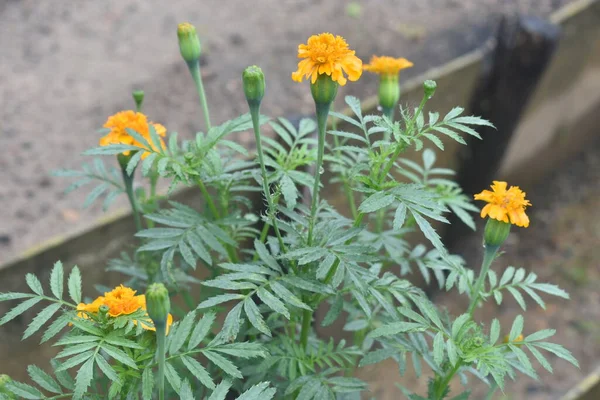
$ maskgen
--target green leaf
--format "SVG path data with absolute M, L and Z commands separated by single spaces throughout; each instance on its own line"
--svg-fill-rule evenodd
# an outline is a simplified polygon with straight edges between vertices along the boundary
M 541 365 L 544 368 L 551 373 L 553 373 L 553 371 L 552 367 L 545 357 L 541 354 L 542 353 L 533 346 L 527 345 L 526 346 L 527 348 Z
M 533 289 L 547 293 L 553 295 L 567 299 L 569 299 L 569 294 L 557 286 L 552 284 L 537 283 L 533 283 L 528 286 Z
M 331 286 L 323 284 L 319 282 L 305 279 L 295 276 L 291 276 L 287 275 L 282 277 L 282 280 L 287 283 L 298 288 L 315 293 L 324 294 L 335 294 L 334 290 Z
M 28 385 L 17 381 L 11 381 L 5 384 L 5 388 L 14 394 L 22 398 L 27 399 L 44 399 L 45 397 L 39 390 L 34 387 Z
M 181 385 L 180 398 L 182 400 L 194 400 L 194 396 L 192 390 L 188 381 L 184 379 L 182 386 Z
M 65 328 L 70 321 L 72 317 L 71 313 L 67 313 L 59 316 L 56 320 L 54 320 L 44 332 L 43 336 L 40 343 L 44 343 L 55 336 L 63 329 Z
M 63 269 L 62 263 L 59 261 L 54 264 L 53 269 L 51 273 L 50 282 L 51 290 L 54 295 L 57 299 L 62 299 L 63 291 L 64 270 Z
M 566 349 L 561 345 L 547 342 L 536 342 L 532 344 L 536 346 L 536 347 L 541 348 L 552 353 L 561 358 L 569 362 L 575 366 L 579 368 L 579 364 L 577 360 L 573 357 L 570 351 Z
M 446 122 L 455 118 L 459 116 L 464 110 L 464 108 L 460 107 L 454 107 L 454 108 L 450 110 L 451 111 L 447 113 L 443 120 L 444 121 Z
M 116 382 L 114 381 L 119 381 L 119 378 L 116 372 L 103 356 L 99 354 L 96 354 L 95 360 L 97 365 L 102 371 L 111 381 Z
M 452 325 L 452 332 L 451 334 L 453 339 L 457 339 L 460 332 L 466 322 L 470 320 L 471 316 L 467 313 L 465 313 L 456 318 Z
M 383 361 L 395 355 L 395 352 L 390 349 L 380 349 L 368 353 L 362 358 L 359 364 L 359 367 L 363 367 L 363 366 L 375 364 Z
M 152 368 L 148 367 L 144 369 L 142 376 L 142 396 L 143 400 L 152 400 L 153 397 L 154 379 Z
M 40 368 L 34 365 L 29 365 L 27 368 L 28 373 L 32 380 L 44 389 L 50 392 L 58 394 L 62 393 L 62 390 L 59 384 L 48 374 Z
M 511 330 L 509 334 L 509 342 L 513 342 L 522 332 L 524 323 L 524 320 L 522 315 L 518 315 L 515 319 L 511 328 Z
M 89 343 L 85 343 L 71 346 L 69 346 L 60 352 L 56 355 L 56 358 L 60 358 L 72 356 L 76 354 L 82 353 L 89 350 L 94 349 L 97 347 L 97 343 L 93 342 Z
M 24 293 L 0 293 L 0 302 L 5 301 L 18 299 L 35 297 L 35 295 L 34 294 Z
M 169 353 L 173 355 L 176 354 L 185 342 L 191 331 L 194 323 L 195 315 L 196 315 L 195 311 L 189 311 L 186 315 L 182 321 L 178 325 L 176 330 L 174 334 L 170 339 Z
M 74 266 L 70 273 L 68 280 L 68 289 L 70 298 L 77 304 L 81 302 L 81 287 L 82 283 L 81 278 L 81 274 L 78 267 Z
M 321 324 L 324 327 L 331 325 L 339 316 L 343 308 L 343 297 L 338 293 L 335 298 L 323 320 Z
M 206 336 L 214 322 L 216 316 L 214 312 L 208 312 L 203 315 L 201 320 L 196 325 L 191 335 L 187 348 L 191 350 L 197 347 L 202 341 Z
M 60 367 L 55 371 L 64 371 L 75 366 L 80 364 L 94 356 L 95 352 L 95 351 L 91 350 L 84 353 L 79 354 L 71 358 L 70 358 L 60 365 Z
M 71 322 L 74 326 L 86 332 L 96 336 L 103 336 L 104 332 L 93 323 L 93 322 L 79 318 L 74 318 Z
M 21 303 L 12 309 L 7 313 L 0 319 L 0 326 L 5 324 L 23 313 L 31 308 L 36 304 L 42 300 L 42 298 L 36 297 L 25 301 Z
M 258 240 L 254 240 L 254 246 L 260 259 L 270 268 L 276 271 L 281 273 L 282 271 L 280 266 L 274 257 L 270 254 L 268 250 L 264 244 Z
M 406 218 L 407 208 L 405 204 L 399 202 L 399 206 L 396 210 L 395 215 L 393 222 L 393 228 L 395 231 L 399 231 L 402 227 L 404 224 Z
M 298 190 L 295 184 L 288 174 L 284 174 L 280 181 L 281 194 L 282 193 L 285 201 L 288 208 L 293 209 L 296 205 L 297 200 L 298 196 Z
M 444 359 L 444 351 L 445 345 L 444 340 L 444 336 L 442 332 L 438 332 L 435 337 L 433 343 L 433 354 L 434 360 L 437 365 L 441 365 Z
M 124 332 L 120 331 L 112 331 L 111 333 L 103 338 L 104 341 L 110 344 L 117 346 L 135 349 L 143 349 L 146 348 L 137 343 L 131 340 L 127 339 L 122 336 Z
M 253 386 L 237 398 L 237 400 L 271 400 L 277 391 L 273 388 L 269 388 L 269 382 L 262 382 Z
M 181 379 L 174 368 L 169 362 L 165 363 L 165 377 L 173 389 L 178 394 L 180 393 L 181 385 Z
M 288 319 L 290 319 L 290 313 L 282 302 L 276 297 L 268 291 L 262 287 L 259 287 L 256 293 L 260 300 L 270 308 L 277 313 L 283 315 Z
M 123 351 L 117 348 L 107 344 L 103 344 L 101 348 L 111 357 L 120 362 L 136 370 L 139 368 L 133 359 Z
M 371 331 L 368 336 L 373 338 L 385 336 L 393 336 L 400 333 L 417 332 L 421 332 L 426 330 L 428 326 L 424 326 L 418 323 L 408 322 L 394 322 L 382 326 Z
M 363 213 L 369 213 L 374 212 L 382 208 L 386 207 L 390 205 L 395 201 L 395 197 L 393 195 L 382 192 L 377 192 L 364 200 L 359 207 L 359 211 Z
M 500 325 L 499 320 L 495 318 L 492 322 L 491 324 L 490 333 L 490 344 L 494 345 L 497 341 L 499 337 L 500 333 Z
M 229 375 L 236 378 L 242 379 L 243 377 L 241 373 L 237 367 L 230 361 L 224 357 L 218 354 L 211 351 L 206 351 L 202 353 L 212 362 L 224 372 Z
M 452 366 L 456 365 L 458 361 L 458 355 L 457 351 L 456 346 L 452 340 L 448 339 L 446 342 L 446 349 L 448 356 L 450 362 Z
M 525 337 L 525 341 L 528 342 L 532 342 L 542 340 L 552 336 L 556 333 L 556 330 L 552 329 L 545 329 L 536 332 Z
M 190 357 L 186 356 L 182 356 L 181 359 L 183 363 L 193 376 L 203 385 L 211 390 L 215 389 L 215 385 L 210 375 L 204 367 L 196 360 Z
M 527 372 L 528 373 L 534 377 L 538 377 L 530 362 L 525 352 L 518 347 L 512 344 L 507 345 L 511 350 L 517 357 L 517 358 L 523 367 Z
M 270 337 L 272 336 L 270 330 L 264 320 L 258 308 L 252 299 L 249 297 L 243 302 L 244 306 L 244 310 L 251 324 L 258 330 L 264 334 Z
M 75 383 L 71 375 L 66 371 L 57 371 L 61 365 L 59 361 L 55 359 L 51 359 L 50 362 L 54 371 L 54 374 L 56 378 L 61 385 L 69 390 L 74 390 L 74 385 Z
M 425 220 L 418 212 L 410 211 L 414 218 L 421 231 L 425 236 L 442 255 L 442 256 L 446 256 L 447 252 L 442 242 L 440 237 L 427 220 Z
M 84 394 L 86 393 L 89 385 L 93 378 L 94 357 L 90 358 L 81 366 L 76 375 L 75 382 L 75 388 L 74 392 L 73 399 L 82 399 Z
M 312 311 L 312 310 L 308 305 L 303 302 L 284 286 L 277 282 L 271 282 L 270 286 L 273 291 L 277 296 L 288 304 L 292 305 L 296 307 Z
M 93 342 L 97 342 L 102 339 L 101 337 L 84 335 L 74 335 L 70 334 L 70 335 L 64 337 L 57 342 L 54 346 L 63 345 L 61 346 Z
M 56 303 L 50 305 L 45 308 L 35 316 L 24 333 L 22 340 L 24 340 L 32 335 L 36 332 L 61 308 L 61 304 Z
M 227 394 L 232 385 L 231 382 L 227 380 L 223 380 L 216 388 L 211 395 L 208 400 L 225 400 Z
M 229 301 L 236 300 L 245 299 L 245 296 L 241 294 L 224 294 L 220 295 L 214 296 L 202 302 L 198 305 L 196 309 L 203 309 L 212 307 Z
M 508 286 L 507 289 L 512 295 L 516 301 L 523 310 L 526 310 L 526 304 L 524 299 L 520 292 L 516 289 L 514 287 Z
M 41 296 L 43 296 L 43 289 L 41 284 L 39 280 L 34 274 L 30 273 L 26 274 L 26 282 L 33 292 Z

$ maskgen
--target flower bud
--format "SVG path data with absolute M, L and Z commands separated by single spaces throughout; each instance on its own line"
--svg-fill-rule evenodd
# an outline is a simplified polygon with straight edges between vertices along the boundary
M 510 232 L 511 224 L 506 222 L 495 220 L 497 219 L 488 218 L 484 231 L 484 242 L 486 246 L 490 246 L 495 247 L 501 246 L 507 238 Z
M 138 113 L 140 109 L 141 110 L 142 105 L 144 100 L 144 96 L 145 94 L 143 90 L 136 90 L 132 92 L 132 95 L 134 99 Z
M 379 105 L 385 109 L 391 109 L 395 108 L 400 98 L 400 87 L 398 81 L 398 74 L 384 74 L 380 76 L 379 93 Z
M 255 106 L 259 105 L 262 100 L 264 96 L 265 90 L 265 82 L 264 75 L 261 69 L 257 66 L 250 66 L 245 69 L 242 75 L 244 93 L 248 103 L 251 106 Z
M 192 63 L 197 62 L 200 56 L 201 51 L 201 47 L 199 39 L 195 28 L 192 24 L 188 23 L 180 23 L 178 26 L 177 32 L 180 50 L 183 59 L 188 63 Z
M 437 86 L 436 82 L 432 80 L 426 80 L 424 83 L 424 89 L 425 95 L 428 99 L 432 98 L 436 90 Z
M 338 87 L 338 83 L 332 80 L 331 76 L 324 74 L 320 74 L 315 82 L 311 84 L 311 93 L 316 104 L 322 106 L 329 106 L 334 100 L 336 96 Z
M 147 288 L 146 295 L 146 305 L 148 314 L 156 326 L 166 325 L 167 320 L 170 310 L 170 301 L 168 289 L 161 283 L 154 283 Z

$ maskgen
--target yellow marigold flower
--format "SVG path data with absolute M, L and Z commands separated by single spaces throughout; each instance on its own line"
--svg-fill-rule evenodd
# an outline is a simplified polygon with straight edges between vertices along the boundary
M 129 110 L 119 112 L 109 117 L 103 127 L 111 130 L 108 134 L 101 138 L 99 142 L 100 146 L 106 146 L 112 144 L 121 144 L 137 146 L 143 148 L 147 147 L 136 140 L 127 132 L 126 128 L 130 128 L 140 134 L 150 145 L 152 150 L 157 150 L 150 136 L 149 129 L 149 124 L 153 125 L 158 135 L 164 137 L 166 133 L 166 129 L 163 125 L 156 123 L 148 122 L 146 115 L 134 111 Z M 146 158 L 150 153 L 146 151 L 141 156 L 142 159 Z M 164 142 L 160 138 L 162 148 L 166 148 Z M 123 155 L 129 155 L 131 151 L 125 151 Z
M 408 60 L 404 58 L 395 58 L 387 56 L 372 56 L 369 64 L 363 66 L 363 70 L 382 75 L 397 75 L 401 70 L 412 67 L 413 63 Z
M 330 33 L 324 33 L 311 36 L 306 43 L 298 45 L 298 58 L 304 59 L 298 63 L 298 70 L 291 74 L 294 81 L 301 82 L 303 77 L 311 79 L 311 83 L 315 83 L 319 75 L 325 74 L 331 76 L 332 80 L 343 86 L 347 81 L 344 73 L 348 74 L 348 79 L 352 81 L 358 80 L 362 73 L 362 62 L 359 58 L 355 56 L 355 51 L 349 49 L 347 44 L 343 37 L 334 35 Z
M 474 200 L 482 200 L 489 203 L 481 210 L 481 217 L 484 218 L 489 215 L 490 218 L 507 223 L 509 222 L 520 227 L 528 227 L 530 222 L 528 217 L 525 212 L 525 207 L 531 206 L 531 203 L 525 199 L 526 193 L 521 190 L 518 186 L 512 186 L 507 191 L 507 183 L 500 181 L 494 181 L 491 187 L 493 191 L 485 190 L 474 196 Z
M 519 343 L 523 341 L 524 340 L 524 336 L 521 334 L 520 334 L 511 342 L 514 343 Z M 509 342 L 509 335 L 506 335 L 503 340 L 503 343 L 508 344 Z M 521 344 L 517 345 L 520 346 L 520 345 Z

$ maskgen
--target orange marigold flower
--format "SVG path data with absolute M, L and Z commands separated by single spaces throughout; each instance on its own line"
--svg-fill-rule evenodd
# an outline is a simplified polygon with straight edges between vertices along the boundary
M 136 296 L 136 291 L 130 288 L 120 285 L 111 291 L 105 293 L 105 303 L 109 308 L 108 315 L 114 317 L 131 314 L 140 309 L 145 303 L 144 295 Z
M 528 217 L 525 212 L 525 208 L 532 205 L 529 201 L 525 199 L 526 193 L 521 190 L 518 186 L 512 186 L 507 191 L 507 183 L 500 181 L 494 181 L 491 187 L 493 191 L 485 190 L 474 196 L 474 200 L 482 200 L 489 203 L 481 210 L 481 217 L 484 218 L 489 215 L 490 218 L 507 223 L 509 222 L 520 227 L 528 227 L 530 222 Z
M 76 308 L 78 312 L 77 315 L 81 318 L 88 318 L 88 313 L 98 313 L 100 306 L 104 305 L 104 297 L 100 296 L 91 303 L 87 304 L 83 303 L 79 303 Z
M 387 56 L 372 56 L 369 64 L 363 66 L 363 70 L 382 75 L 397 75 L 401 70 L 412 67 L 413 63 L 408 60 L 404 58 L 395 58 Z
M 311 79 L 311 83 L 315 83 L 319 75 L 325 74 L 331 76 L 332 80 L 343 86 L 347 81 L 344 72 L 352 82 L 359 79 L 362 73 L 362 62 L 359 58 L 355 56 L 355 51 L 349 49 L 347 44 L 343 37 L 334 35 L 330 33 L 324 33 L 311 36 L 306 43 L 298 45 L 298 57 L 303 59 L 298 64 L 298 70 L 291 74 L 294 81 L 301 82 L 303 77 Z
M 164 137 L 166 133 L 166 129 L 163 125 L 156 123 L 148 122 L 146 115 L 134 111 L 129 110 L 119 112 L 109 117 L 103 127 L 110 129 L 110 132 L 101 138 L 99 142 L 100 146 L 106 146 L 112 144 L 121 144 L 137 146 L 145 149 L 145 145 L 137 141 L 127 132 L 126 128 L 130 128 L 140 134 L 150 145 L 152 150 L 158 150 L 151 139 L 149 131 L 149 124 L 152 124 L 159 136 Z M 140 158 L 145 159 L 150 153 L 146 150 Z M 165 149 L 165 145 L 161 137 L 161 147 Z M 131 151 L 124 151 L 123 155 L 129 155 Z

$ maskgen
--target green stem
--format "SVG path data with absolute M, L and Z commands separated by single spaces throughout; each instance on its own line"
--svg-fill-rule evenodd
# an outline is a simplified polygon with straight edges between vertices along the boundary
M 200 69 L 199 61 L 194 61 L 196 62 L 188 63 L 188 67 L 195 83 L 196 87 L 200 100 L 206 124 L 207 132 L 211 129 L 210 117 L 209 112 L 205 91 L 203 85 Z
M 490 387 L 487 394 L 486 395 L 485 400 L 492 400 L 495 393 L 498 387 L 495 381 L 492 381 L 490 385 Z
M 302 325 L 301 329 L 300 342 L 303 349 L 306 349 L 308 342 L 308 338 L 312 320 L 312 316 L 313 312 L 310 310 L 303 310 Z
M 285 253 L 287 250 L 278 227 L 276 216 L 276 209 L 270 192 L 268 178 L 264 160 L 260 133 L 259 112 L 259 105 L 251 105 L 250 108 L 257 149 L 257 153 L 261 170 L 264 194 L 267 201 L 272 224 L 282 252 Z
M 327 121 L 330 108 L 330 104 L 317 103 L 316 107 L 316 111 L 318 127 L 318 145 L 317 162 L 315 170 L 313 192 L 312 191 L 311 214 L 309 224 L 308 237 L 307 242 L 308 246 L 312 246 L 314 226 L 316 221 L 316 215 L 318 203 L 320 180 L 321 172 L 323 161 Z
M 133 172 L 131 176 L 127 173 L 126 169 L 122 167 L 121 169 L 124 183 L 125 185 L 127 196 L 129 200 L 131 207 L 133 213 L 136 230 L 138 232 L 142 230 L 142 226 L 140 214 L 136 199 L 133 190 L 133 179 L 134 181 Z
M 352 217 L 355 218 L 357 217 L 357 210 L 353 193 L 349 184 L 348 183 L 348 178 L 345 172 L 342 172 L 342 183 L 344 192 L 348 201 Z M 333 138 L 336 149 L 339 148 L 339 140 L 338 136 L 334 135 Z M 336 118 L 332 118 L 332 129 L 336 130 L 335 124 Z M 337 150 L 336 152 L 339 160 L 341 157 L 341 151 Z
M 471 299 L 470 304 L 468 309 L 468 313 L 472 316 L 474 310 L 478 302 L 480 296 L 480 292 L 483 286 L 488 273 L 490 267 L 494 259 L 499 248 L 499 246 L 494 246 L 486 245 L 484 252 L 484 257 L 482 262 L 480 274 L 478 278 L 471 294 Z
M 164 400 L 164 380 L 165 358 L 165 347 L 166 327 L 166 323 L 158 324 L 155 323 L 157 339 L 158 361 L 157 387 L 159 395 L 159 400 Z
M 453 377 L 457 373 L 461 366 L 461 362 L 458 362 L 454 368 L 449 372 L 442 382 L 440 386 L 437 387 L 437 390 L 434 397 L 434 400 L 443 400 L 443 396 L 445 391 Z

